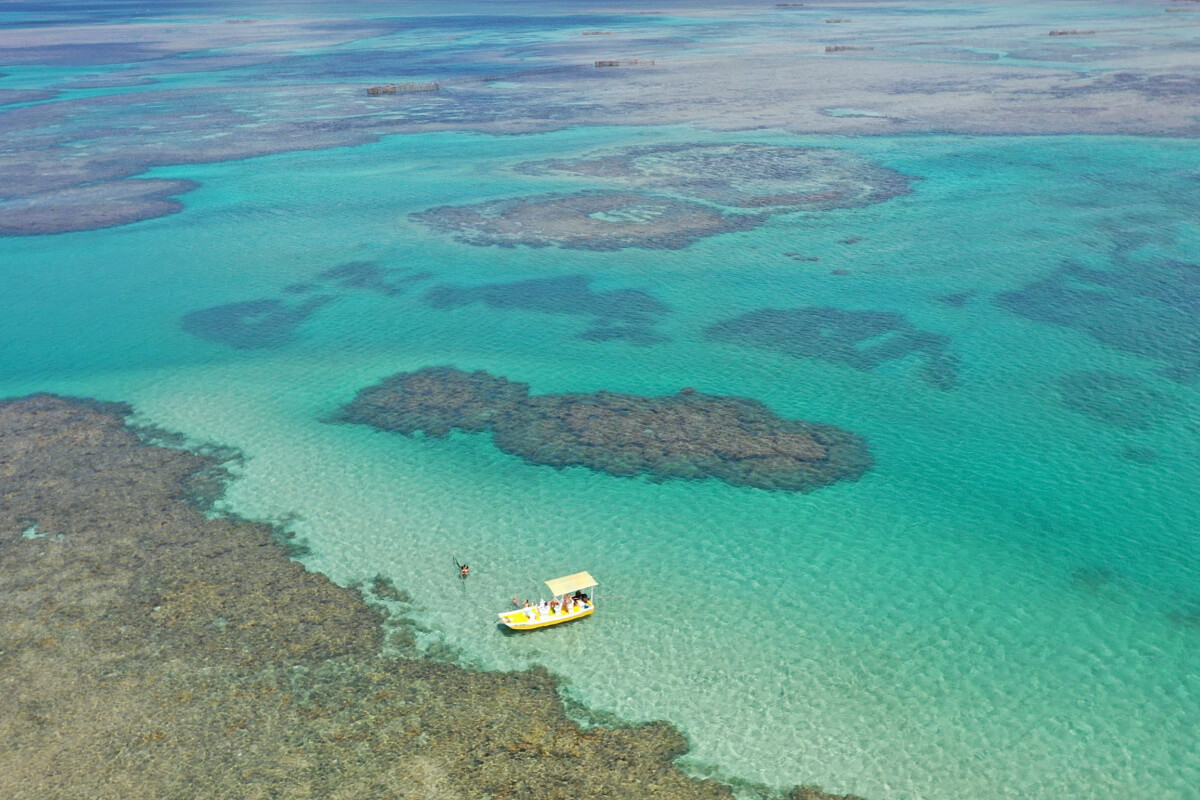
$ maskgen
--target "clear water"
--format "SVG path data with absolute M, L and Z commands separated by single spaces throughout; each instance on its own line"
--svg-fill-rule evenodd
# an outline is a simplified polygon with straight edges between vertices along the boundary
M 153 171 L 200 182 L 180 214 L 105 231 L 0 240 L 0 396 L 45 391 L 131 401 L 139 420 L 239 448 L 248 456 L 224 503 L 241 514 L 289 522 L 313 550 L 305 564 L 346 584 L 383 572 L 416 597 L 418 616 L 467 663 L 497 669 L 543 664 L 563 677 L 570 697 L 630 720 L 670 719 L 693 743 L 685 762 L 698 773 L 777 786 L 808 782 L 873 798 L 1190 798 L 1200 784 L 1200 532 L 1198 388 L 1163 376 L 1171 361 L 1085 330 L 1023 317 L 1000 297 L 1054 275 L 1064 261 L 1131 274 L 1152 293 L 1167 262 L 1200 263 L 1200 149 L 1193 141 L 1094 137 L 820 139 L 767 131 L 716 134 L 693 128 L 643 126 L 504 136 L 451 132 L 398 136 L 359 146 Z M 408 439 L 326 421 L 358 389 L 395 372 L 442 363 L 528 381 L 535 391 L 673 392 L 684 386 L 760 399 L 781 414 L 837 424 L 867 437 L 878 464 L 861 480 L 798 496 L 707 483 L 656 483 L 532 466 L 497 451 L 484 436 Z M 778 215 L 756 230 L 706 239 L 680 251 L 473 248 L 417 225 L 406 215 L 435 206 L 550 191 L 578 183 L 513 175 L 511 164 L 620 145 L 712 141 L 813 145 L 849 150 L 918 179 L 911 195 L 862 209 Z M 944 392 L 922 381 L 917 359 L 892 361 L 871 372 L 704 340 L 704 326 L 755 309 L 801 306 L 901 312 L 915 326 L 947 336 L 961 366 L 956 388 Z M 435 311 L 422 298 L 429 285 L 498 283 L 569 274 L 591 275 L 594 289 L 638 288 L 672 307 L 658 328 L 670 341 L 647 347 L 576 339 L 585 319 L 477 306 Z M 397 297 L 328 286 L 337 299 L 305 320 L 282 347 L 239 350 L 186 333 L 180 319 L 194 310 L 258 299 L 300 302 L 284 289 L 352 259 L 434 275 Z M 492 622 L 513 596 L 538 598 L 541 580 L 585 568 L 601 580 L 600 611 L 588 622 L 527 636 L 503 636 Z M 1154 393 L 1131 428 L 1063 405 L 1062 377 L 1097 370 L 1130 378 Z M 1177 356 L 1200 312 L 1148 304 L 1146 335 Z M 455 579 L 453 556 L 473 567 L 465 588 Z M 505 35 L 480 25 L 482 41 Z

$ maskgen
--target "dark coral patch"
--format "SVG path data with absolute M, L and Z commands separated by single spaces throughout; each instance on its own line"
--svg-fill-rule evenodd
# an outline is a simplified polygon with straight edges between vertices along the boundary
M 834 427 L 778 417 L 763 404 L 746 398 L 709 395 L 686 389 L 673 396 L 647 397 L 607 392 L 529 395 L 528 385 L 478 371 L 470 374 L 448 366 L 398 374 L 362 391 L 342 410 L 339 419 L 411 435 L 419 431 L 432 436 L 445 436 L 450 430 L 491 431 L 497 448 L 533 463 L 559 467 L 580 466 L 618 476 L 647 476 L 653 480 L 714 478 L 736 485 L 788 491 L 806 491 L 844 479 L 857 479 L 872 465 L 865 442 L 853 433 Z
M 1131 463 L 1146 466 L 1154 464 L 1158 462 L 1159 458 L 1158 452 L 1151 448 L 1130 446 L 1121 449 L 1119 455 L 1122 459 Z
M 933 299 L 938 303 L 952 307 L 963 307 L 974 298 L 975 292 L 971 291 L 963 292 L 938 296 Z
M 957 379 L 958 361 L 947 349 L 949 337 L 915 328 L 899 313 L 874 311 L 853 311 L 829 307 L 806 307 L 791 309 L 759 309 L 710 326 L 704 331 L 707 339 L 779 352 L 793 357 L 822 359 L 867 372 L 887 362 L 919 354 L 924 358 L 923 379 L 939 389 L 952 389 Z
M 468 373 L 451 367 L 435 367 L 409 373 L 399 373 L 374 386 L 359 391 L 354 401 L 343 409 L 339 419 L 411 435 L 420 431 L 430 436 L 441 437 L 456 429 L 472 432 L 487 430 L 498 410 L 513 407 L 528 398 L 528 384 L 515 382 L 483 372 Z
M 760 214 L 726 214 L 708 205 L 667 197 L 624 192 L 594 192 L 566 195 L 547 195 L 499 200 L 465 206 L 444 206 L 413 214 L 412 218 L 467 244 L 479 245 L 547 247 L 552 245 L 570 249 L 605 251 L 634 247 L 650 249 L 681 249 L 702 238 L 723 233 L 752 229 L 764 221 Z
M 455 308 L 479 302 L 496 309 L 515 309 L 540 313 L 569 315 L 590 318 L 591 326 L 577 337 L 593 341 L 623 340 L 632 344 L 645 345 L 666 341 L 666 337 L 656 331 L 653 326 L 671 309 L 652 295 L 638 289 L 622 289 L 607 291 L 594 291 L 590 286 L 590 278 L 585 275 L 570 275 L 515 282 L 466 287 L 443 284 L 433 287 L 426 294 L 426 303 L 437 309 Z
M 1121 91 L 1126 92 L 1136 92 L 1148 98 L 1171 101 L 1186 101 L 1196 97 L 1200 90 L 1200 79 L 1195 76 L 1176 73 L 1156 74 L 1133 72 L 1118 72 L 1104 74 L 1084 82 L 1074 81 L 1064 85 L 1054 91 L 1055 96 L 1066 98 L 1074 96 Z
M 1125 429 L 1146 429 L 1158 422 L 1174 408 L 1173 400 L 1162 393 L 1154 390 L 1135 378 L 1122 374 L 1103 371 L 1085 371 L 1066 375 L 1057 381 L 1060 404 L 1106 424 Z
M 345 288 L 366 290 L 387 296 L 397 296 L 406 292 L 412 284 L 428 278 L 433 273 L 425 272 L 403 274 L 403 269 L 384 267 L 370 261 L 350 261 L 321 272 L 318 277 L 322 281 L 335 283 Z
M 1072 571 L 1070 575 L 1070 583 L 1072 587 L 1095 592 L 1107 589 L 1118 580 L 1118 574 L 1111 568 L 1102 565 L 1080 567 Z
M 318 310 L 333 300 L 332 296 L 321 295 L 294 306 L 289 306 L 277 299 L 264 299 L 227 304 L 190 312 L 184 316 L 181 323 L 184 330 L 198 337 L 222 343 L 237 349 L 259 349 L 280 347 L 291 341 L 297 328 Z
M 994 302 L 1013 313 L 1032 320 L 1080 330 L 1104 345 L 1114 349 L 1165 362 L 1164 376 L 1176 381 L 1189 382 L 1200 376 L 1200 265 L 1170 260 L 1135 262 L 1122 260 L 1111 269 L 1092 269 L 1067 262 L 1048 277 L 1017 290 L 998 294 Z
M 1168 612 L 1167 617 L 1175 625 L 1200 631 L 1200 599 L 1193 599 L 1182 603 L 1176 608 Z

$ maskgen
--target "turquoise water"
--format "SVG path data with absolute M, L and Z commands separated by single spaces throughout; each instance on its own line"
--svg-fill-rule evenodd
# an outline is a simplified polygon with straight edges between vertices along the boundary
M 411 592 L 426 644 L 445 643 L 467 664 L 496 669 L 542 664 L 563 677 L 569 697 L 629 720 L 669 719 L 693 744 L 685 763 L 698 774 L 778 786 L 809 782 L 871 798 L 1193 798 L 1200 783 L 1200 532 L 1198 384 L 1170 372 L 1186 366 L 1199 313 L 1188 291 L 1200 257 L 1200 148 L 1193 141 L 1104 137 L 802 137 L 771 131 L 728 133 L 650 125 L 505 136 L 453 132 L 401 135 L 362 145 L 204 165 L 156 168 L 150 176 L 198 181 L 181 213 L 107 230 L 0 240 L 0 396 L 49 391 L 132 402 L 139 421 L 239 448 L 246 456 L 223 504 L 248 517 L 282 520 L 312 548 L 304 563 L 346 584 L 383 573 Z M 657 483 L 533 466 L 497 451 L 484 436 L 409 439 L 327 421 L 359 389 L 397 371 L 447 363 L 529 382 L 535 392 L 611 390 L 656 395 L 687 387 L 760 399 L 780 414 L 836 424 L 867 437 L 877 464 L 863 479 L 796 496 L 704 482 Z M 777 214 L 757 229 L 703 239 L 681 250 L 470 247 L 420 225 L 408 215 L 437 206 L 591 188 L 589 179 L 524 175 L 515 164 L 634 145 L 711 142 L 814 146 L 849 152 L 915 178 L 910 194 L 864 208 Z M 915 327 L 944 336 L 959 365 L 955 387 L 941 390 L 923 380 L 920 357 L 891 360 L 872 370 L 706 340 L 705 327 L 759 308 L 816 307 L 901 313 Z M 671 307 L 656 327 L 668 340 L 650 346 L 580 340 L 586 318 L 474 305 L 436 311 L 423 298 L 434 284 L 481 285 L 583 273 L 594 290 L 642 289 Z M 294 308 L 306 298 L 294 285 L 315 282 L 334 298 L 269 347 L 240 349 L 190 333 L 181 322 L 192 311 L 261 299 Z M 541 580 L 587 568 L 601 581 L 600 610 L 589 622 L 528 636 L 503 636 L 492 622 L 513 596 L 538 598 Z M 406 291 L 390 296 L 320 281 L 320 273 L 347 261 L 367 261 L 413 278 Z M 1051 304 L 1024 290 L 1046 280 L 1073 287 Z M 1097 391 L 1095 373 L 1117 376 L 1137 390 Z M 454 577 L 452 554 L 473 567 L 465 588 Z M 1081 276 L 1090 268 L 1121 279 L 1108 288 Z

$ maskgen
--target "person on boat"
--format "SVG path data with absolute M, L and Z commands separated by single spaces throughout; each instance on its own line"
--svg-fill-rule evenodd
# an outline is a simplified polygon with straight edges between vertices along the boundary
M 550 613 L 552 614 L 556 613 L 558 609 L 559 603 L 557 599 L 552 599 L 549 604 L 550 608 Z
M 465 564 L 460 566 L 460 579 L 465 581 L 469 575 L 469 566 Z

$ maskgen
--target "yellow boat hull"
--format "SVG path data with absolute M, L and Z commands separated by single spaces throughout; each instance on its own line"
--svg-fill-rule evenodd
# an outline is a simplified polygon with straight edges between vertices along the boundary
M 566 613 L 554 612 L 543 614 L 532 608 L 519 609 L 499 614 L 500 622 L 511 630 L 525 631 L 548 627 L 569 622 L 589 616 L 595 611 L 594 606 L 589 604 L 582 610 L 578 610 Z

